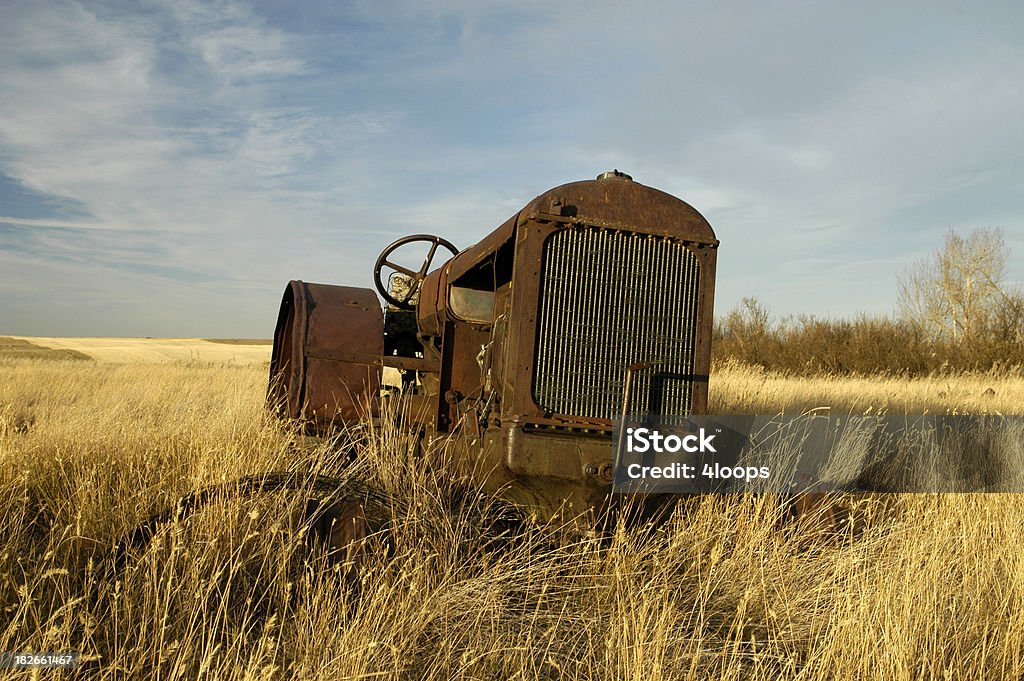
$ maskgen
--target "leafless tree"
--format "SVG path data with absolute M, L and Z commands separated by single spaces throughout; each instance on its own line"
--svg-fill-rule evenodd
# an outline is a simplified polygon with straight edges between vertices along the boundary
M 770 315 L 766 307 L 756 297 L 744 297 L 737 306 L 730 311 L 722 322 L 726 333 L 739 339 L 751 339 L 763 337 L 769 333 Z
M 950 229 L 945 236 L 944 246 L 927 257 L 913 264 L 898 280 L 898 301 L 903 314 L 933 337 L 958 345 L 986 336 L 998 326 L 1019 327 L 1020 319 L 1006 317 L 1021 313 L 1020 294 L 1005 287 L 1004 280 L 1009 251 L 1000 228 L 978 228 L 965 238 Z M 1019 328 L 1006 328 L 1007 333 L 1020 332 Z

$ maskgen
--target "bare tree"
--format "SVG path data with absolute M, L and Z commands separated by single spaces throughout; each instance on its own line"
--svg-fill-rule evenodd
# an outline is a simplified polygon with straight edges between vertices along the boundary
M 726 353 L 754 364 L 769 363 L 768 345 L 770 341 L 771 323 L 770 315 L 766 307 L 755 297 L 744 297 L 735 308 L 730 311 L 722 321 L 720 328 L 726 340 Z
M 905 316 L 933 337 L 958 344 L 975 339 L 992 329 L 994 318 L 1016 307 L 1015 298 L 1017 294 L 1006 291 L 1003 282 L 1009 253 L 1000 228 L 978 228 L 964 238 L 951 229 L 946 234 L 943 248 L 912 265 L 906 273 L 898 278 L 898 303 Z
M 727 314 L 723 325 L 726 333 L 739 339 L 761 338 L 768 334 L 770 325 L 770 315 L 766 307 L 755 297 L 745 297 Z
M 1010 346 L 1024 347 L 1024 293 L 1019 289 L 1008 291 L 1001 291 L 1000 299 L 996 305 L 988 327 L 988 333 L 993 341 Z

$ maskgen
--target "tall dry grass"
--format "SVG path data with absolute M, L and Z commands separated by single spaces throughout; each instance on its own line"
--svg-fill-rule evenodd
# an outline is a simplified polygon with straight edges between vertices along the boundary
M 1000 372 L 935 375 L 907 378 L 888 376 L 850 376 L 835 374 L 823 374 L 810 378 L 769 371 L 762 368 L 733 361 L 723 361 L 713 366 L 709 387 L 709 412 L 715 414 L 797 414 L 812 410 L 827 413 L 890 413 L 895 414 L 950 413 L 1024 415 L 1024 374 Z
M 109 365 L 68 361 L 0 360 L 0 650 L 78 650 L 87 656 L 79 675 L 100 678 L 364 678 L 803 679 L 1020 678 L 1024 671 L 1024 504 L 1013 495 L 919 495 L 855 500 L 857 524 L 840 537 L 819 535 L 783 521 L 784 508 L 771 497 L 710 497 L 691 500 L 666 526 L 622 529 L 609 541 L 530 532 L 496 543 L 488 530 L 488 513 L 465 501 L 448 481 L 417 466 L 387 429 L 364 433 L 354 474 L 386 490 L 396 500 L 389 547 L 370 552 L 357 578 L 309 547 L 298 515 L 301 499 L 284 493 L 253 499 L 222 498 L 183 522 L 167 524 L 146 551 L 115 571 L 111 550 L 117 539 L 150 513 L 198 486 L 274 469 L 347 476 L 337 447 L 306 445 L 277 427 L 262 411 L 265 372 L 257 367 L 190 365 Z M 967 408 L 978 385 L 991 385 L 1010 405 L 1022 386 L 964 376 L 964 392 L 935 396 L 937 384 L 874 383 L 841 385 L 840 379 L 796 384 L 733 369 L 715 374 L 714 402 L 721 409 L 861 408 L 865 394 L 889 400 L 889 409 Z

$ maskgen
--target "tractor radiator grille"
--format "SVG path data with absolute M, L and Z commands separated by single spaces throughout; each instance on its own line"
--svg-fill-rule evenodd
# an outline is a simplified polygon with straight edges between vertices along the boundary
M 667 417 L 688 415 L 691 401 L 700 273 L 697 257 L 681 243 L 656 236 L 586 228 L 567 228 L 548 237 L 543 258 L 536 361 L 532 387 L 534 401 L 548 413 L 614 420 L 621 412 L 626 367 L 635 362 L 653 363 L 653 369 L 634 372 L 630 411 L 637 415 L 651 411 Z

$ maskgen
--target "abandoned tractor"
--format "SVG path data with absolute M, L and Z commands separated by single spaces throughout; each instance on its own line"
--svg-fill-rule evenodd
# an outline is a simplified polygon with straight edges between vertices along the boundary
M 445 439 L 446 461 L 483 490 L 501 495 L 541 519 L 602 513 L 610 503 L 614 469 L 612 429 L 626 410 L 668 418 L 706 414 L 717 240 L 707 220 L 687 203 L 614 170 L 591 181 L 568 183 L 543 193 L 477 243 L 461 252 L 440 236 L 416 235 L 397 240 L 382 252 L 374 268 L 375 286 L 386 305 L 369 289 L 291 281 L 285 290 L 274 338 L 268 402 L 282 417 L 300 422 L 310 433 L 323 434 L 381 415 L 383 372 L 401 376 L 402 427 L 426 450 L 437 439 Z M 403 264 L 415 248 L 421 266 Z

